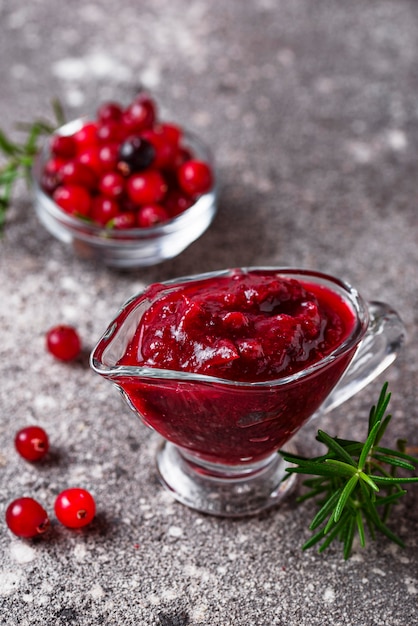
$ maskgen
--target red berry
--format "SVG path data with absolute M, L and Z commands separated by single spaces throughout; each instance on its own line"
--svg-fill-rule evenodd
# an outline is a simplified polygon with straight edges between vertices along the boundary
M 93 183 L 91 186 L 87 185 L 86 186 L 94 190 L 97 182 L 97 178 L 102 172 L 102 165 L 99 154 L 99 146 L 93 146 L 87 148 L 79 153 L 77 160 L 78 163 L 88 168 L 95 175 L 91 182 Z
M 15 437 L 15 447 L 18 453 L 27 461 L 37 461 L 44 457 L 47 453 L 49 448 L 49 441 L 48 436 L 44 429 L 38 426 L 28 426 L 18 431 Z
M 54 201 L 67 213 L 74 216 L 82 216 L 87 217 L 89 214 L 91 206 L 91 197 L 88 191 L 84 187 L 77 185 L 68 185 L 66 186 L 60 186 L 56 188 L 52 196 Z
M 69 488 L 60 493 L 56 499 L 54 508 L 57 519 L 65 526 L 71 528 L 80 528 L 85 526 L 93 520 L 96 508 L 94 499 L 88 491 L 80 488 Z
M 139 132 L 153 126 L 157 118 L 157 114 L 155 102 L 148 96 L 141 95 L 132 102 L 132 103 L 123 113 L 122 120 L 125 127 L 128 132 L 131 133 Z
M 117 102 L 113 102 L 109 101 L 102 104 L 99 108 L 97 112 L 97 117 L 100 122 L 119 121 L 122 115 L 122 108 Z
M 109 121 L 101 124 L 98 128 L 97 136 L 101 143 L 115 142 L 119 142 L 123 140 L 125 136 L 126 132 L 119 122 L 113 121 Z
M 29 538 L 37 536 L 44 533 L 47 529 L 49 525 L 49 519 L 47 514 L 43 507 L 38 502 L 32 498 L 27 497 L 23 497 L 17 499 L 10 503 L 6 511 L 5 517 L 8 528 L 18 537 Z
M 86 122 L 73 136 L 77 144 L 78 150 L 81 151 L 85 149 L 98 143 L 97 132 L 97 124 L 94 122 Z
M 120 198 L 124 192 L 125 185 L 125 181 L 122 175 L 116 172 L 107 172 L 100 178 L 98 187 L 101 193 L 106 196 L 113 198 Z
M 149 204 L 141 207 L 138 212 L 137 219 L 137 223 L 139 227 L 144 228 L 155 226 L 159 224 L 163 223 L 169 220 L 169 215 L 165 208 L 158 204 Z
M 170 216 L 174 217 L 182 213 L 190 207 L 194 202 L 192 198 L 181 191 L 176 189 L 169 189 L 169 190 L 164 200 L 164 205 Z
M 211 169 L 206 162 L 195 160 L 189 160 L 181 165 L 178 170 L 178 182 L 182 189 L 188 194 L 192 196 L 200 195 L 209 191 L 213 185 L 213 177 Z
M 103 196 L 98 196 L 93 200 L 91 213 L 90 216 L 93 222 L 104 226 L 111 220 L 119 213 L 119 206 L 118 202 L 109 197 Z
M 100 147 L 98 152 L 98 156 L 100 164 L 101 171 L 104 172 L 110 171 L 116 169 L 117 161 L 118 161 L 119 145 L 116 143 L 110 143 L 112 144 L 107 144 Z
M 134 174 L 128 179 L 127 188 L 128 195 L 133 202 L 139 205 L 159 203 L 163 198 L 167 190 L 167 184 L 160 172 L 151 168 L 140 173 Z
M 175 162 L 178 150 L 178 146 L 176 142 L 170 141 L 168 136 L 160 129 L 157 131 L 153 129 L 144 131 L 140 136 L 145 139 L 153 146 L 155 153 L 152 164 L 156 169 L 162 169 L 168 167 Z
M 46 163 L 44 167 L 44 173 L 49 174 L 57 175 L 63 166 L 67 161 L 61 157 L 54 157 L 53 155 L 53 157 L 49 159 Z
M 97 176 L 91 167 L 79 161 L 68 161 L 63 165 L 59 171 L 59 174 L 64 185 L 79 185 L 93 191 L 97 182 Z
M 117 230 L 121 230 L 133 228 L 137 226 L 136 217 L 134 213 L 130 212 L 121 212 L 108 222 L 107 227 L 113 228 Z
M 53 155 L 66 159 L 70 159 L 75 157 L 77 152 L 77 144 L 73 136 L 56 135 L 52 137 L 51 142 L 50 148 Z
M 58 325 L 49 330 L 46 335 L 46 343 L 48 351 L 56 358 L 62 361 L 69 361 L 75 359 L 81 353 L 81 341 L 77 332 L 72 326 L 64 325 Z

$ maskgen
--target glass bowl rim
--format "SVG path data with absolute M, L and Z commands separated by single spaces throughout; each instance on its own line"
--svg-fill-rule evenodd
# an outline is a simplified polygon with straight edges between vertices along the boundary
M 239 381 L 203 374 L 184 371 L 155 368 L 147 366 L 105 365 L 98 355 L 103 355 L 106 347 L 110 345 L 116 332 L 141 302 L 141 295 L 145 294 L 148 286 L 125 302 L 91 352 L 90 357 L 90 365 L 95 372 L 105 377 L 112 379 L 122 378 L 128 376 L 145 379 L 175 381 L 193 383 L 201 383 L 234 388 L 238 387 L 251 389 L 276 387 L 295 383 L 325 368 L 341 356 L 358 346 L 366 333 L 370 319 L 369 310 L 366 302 L 357 290 L 349 282 L 329 274 L 315 270 L 285 266 L 250 266 L 246 267 L 231 268 L 184 276 L 157 283 L 169 288 L 181 284 L 202 280 L 207 280 L 215 277 L 230 276 L 238 270 L 245 273 L 252 272 L 271 272 L 280 275 L 288 275 L 293 277 L 316 278 L 318 284 L 331 284 L 339 288 L 339 292 L 344 292 L 355 313 L 357 321 L 350 335 L 340 344 L 326 356 L 307 367 L 293 374 L 275 379 L 258 381 Z

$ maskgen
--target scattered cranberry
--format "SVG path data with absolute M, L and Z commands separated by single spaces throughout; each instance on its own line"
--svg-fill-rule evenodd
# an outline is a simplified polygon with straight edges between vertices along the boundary
M 64 325 L 59 325 L 50 329 L 47 333 L 46 337 L 47 349 L 54 357 L 62 361 L 70 361 L 76 358 L 80 354 L 81 348 L 81 341 L 77 332 L 72 326 Z
M 97 109 L 96 119 L 84 123 L 73 135 L 55 136 L 50 140 L 51 156 L 45 164 L 40 179 L 42 190 L 51 197 L 62 210 L 72 216 L 102 227 L 127 228 L 146 228 L 153 224 L 171 220 L 194 204 L 201 195 L 209 191 L 213 185 L 213 175 L 209 164 L 198 160 L 192 150 L 185 144 L 182 128 L 177 125 L 160 120 L 155 102 L 147 93 L 141 93 L 124 109 L 118 102 L 106 101 Z M 103 211 L 98 207 L 104 195 L 117 203 L 117 211 L 108 204 Z M 141 210 L 151 204 L 161 206 L 157 214 L 151 215 L 148 208 Z M 124 215 L 133 211 L 137 217 Z
M 27 497 L 23 497 L 17 499 L 10 503 L 6 511 L 5 517 L 7 526 L 16 536 L 24 538 L 31 538 L 44 533 L 47 529 L 49 525 L 49 520 L 48 515 L 44 509 L 37 501 L 32 498 Z
M 26 460 L 31 462 L 40 460 L 47 454 L 49 447 L 49 441 L 48 436 L 44 429 L 38 426 L 28 426 L 18 431 L 15 437 L 15 447 L 18 453 Z
M 60 493 L 56 499 L 54 508 L 57 519 L 64 525 L 70 528 L 80 528 L 85 526 L 93 520 L 96 508 L 94 499 L 88 491 L 80 488 L 69 488 Z

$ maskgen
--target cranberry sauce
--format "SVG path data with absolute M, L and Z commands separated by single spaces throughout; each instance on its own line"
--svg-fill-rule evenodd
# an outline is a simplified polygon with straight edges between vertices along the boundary
M 237 270 L 230 274 L 171 285 L 154 285 L 138 298 L 142 302 L 148 298 L 151 303 L 144 314 L 119 364 L 205 374 L 218 378 L 198 380 L 183 376 L 149 376 L 132 369 L 132 375 L 116 374 L 113 378 L 146 423 L 166 438 L 204 460 L 228 465 L 262 460 L 282 446 L 318 408 L 338 381 L 354 354 L 357 344 L 352 340 L 348 348 L 308 373 L 302 372 L 328 355 L 354 334 L 358 323 L 357 316 L 348 301 L 331 288 L 313 279 L 299 280 L 270 271 L 259 270 L 246 273 Z M 299 375 L 280 383 L 281 378 Z
M 275 379 L 293 374 L 320 360 L 343 342 L 351 332 L 355 323 L 353 313 L 340 296 L 326 287 L 268 273 L 252 272 L 245 274 L 237 270 L 232 276 L 225 276 L 186 284 L 157 298 L 142 319 L 135 336 L 120 363 L 127 365 L 139 365 L 211 375 L 236 381 L 256 382 Z

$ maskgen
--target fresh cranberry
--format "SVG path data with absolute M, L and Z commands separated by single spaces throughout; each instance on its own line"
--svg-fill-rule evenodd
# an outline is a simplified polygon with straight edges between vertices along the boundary
M 141 207 L 138 212 L 137 219 L 137 223 L 139 227 L 144 228 L 155 226 L 162 223 L 168 221 L 170 217 L 166 209 L 162 206 L 158 204 L 149 204 Z
M 152 166 L 158 169 L 163 169 L 168 167 L 175 162 L 178 150 L 178 144 L 169 140 L 167 135 L 160 130 L 145 130 L 141 136 L 149 142 L 154 147 L 155 155 Z
M 96 186 L 97 182 L 97 176 L 91 167 L 79 161 L 69 161 L 61 167 L 59 172 L 62 181 L 64 185 L 79 185 L 93 191 Z
M 116 230 L 122 230 L 134 228 L 137 225 L 135 213 L 129 212 L 121 212 L 113 218 L 110 222 L 108 222 L 107 226 Z
M 95 500 L 87 490 L 79 488 L 70 488 L 63 491 L 57 496 L 54 507 L 55 513 L 57 518 L 64 526 L 75 529 L 83 527 L 89 524 L 94 518 L 96 510 Z
M 97 124 L 94 122 L 86 122 L 73 136 L 77 144 L 78 151 L 82 151 L 88 147 L 98 144 L 97 131 Z
M 119 147 L 117 143 L 112 143 L 101 146 L 98 151 L 98 156 L 100 164 L 100 168 L 102 172 L 112 171 L 116 169 L 118 159 Z
M 167 184 L 160 172 L 156 170 L 150 169 L 133 175 L 128 179 L 127 190 L 129 196 L 133 202 L 139 205 L 159 203 L 163 198 L 167 190 Z
M 97 135 L 98 138 L 101 143 L 118 142 L 122 141 L 125 136 L 125 129 L 116 121 L 109 121 L 98 126 Z
M 49 195 L 52 195 L 55 190 L 60 184 L 61 180 L 58 174 L 49 174 L 44 171 L 41 176 L 40 183 L 41 188 Z
M 52 158 L 48 159 L 43 169 L 44 173 L 49 174 L 57 175 L 67 161 L 68 160 L 61 158 L 63 157 L 55 157 L 53 156 Z
M 122 175 L 116 172 L 108 172 L 103 175 L 99 181 L 98 188 L 102 194 L 112 198 L 117 198 L 121 197 L 124 192 L 125 185 L 125 181 Z
M 48 515 L 44 509 L 37 501 L 32 498 L 26 497 L 22 497 L 11 502 L 7 508 L 5 516 L 7 526 L 16 536 L 24 538 L 31 538 L 42 534 L 48 529 L 49 523 Z
M 47 454 L 49 447 L 49 441 L 48 436 L 44 429 L 38 426 L 28 426 L 18 431 L 15 437 L 15 447 L 18 453 L 27 461 L 37 461 L 43 458 Z
M 177 125 L 170 123 L 161 123 L 159 127 L 160 132 L 163 134 L 166 139 L 170 144 L 179 145 L 181 139 L 183 134 L 182 129 Z
M 75 328 L 71 326 L 61 324 L 50 329 L 46 335 L 46 345 L 49 352 L 57 359 L 63 361 L 71 361 L 78 357 L 81 351 L 81 340 Z
M 123 113 L 122 120 L 125 127 L 128 132 L 139 132 L 153 126 L 157 118 L 157 114 L 155 102 L 148 96 L 141 95 L 135 99 Z
M 100 122 L 119 121 L 121 118 L 123 110 L 119 103 L 110 101 L 104 103 L 98 108 L 97 113 L 97 117 Z
M 118 202 L 109 197 L 103 196 L 97 196 L 93 201 L 90 216 L 93 222 L 104 226 L 117 215 L 119 214 L 119 206 Z
M 164 204 L 170 216 L 174 217 L 182 213 L 190 207 L 195 201 L 183 192 L 177 189 L 169 189 L 169 190 L 164 200 Z
M 54 135 L 51 140 L 50 148 L 53 155 L 66 159 L 70 159 L 75 157 L 77 152 L 77 144 L 73 136 Z
M 210 167 L 205 162 L 197 160 L 189 160 L 179 167 L 178 172 L 178 181 L 181 188 L 189 195 L 194 196 L 208 192 L 213 187 L 213 175 Z
M 77 162 L 88 168 L 94 175 L 94 181 L 93 185 L 85 185 L 91 189 L 94 189 L 97 183 L 97 177 L 102 174 L 102 165 L 99 153 L 100 151 L 98 146 L 93 146 L 88 148 L 87 148 L 80 153 L 77 159 Z
M 56 188 L 52 196 L 54 201 L 67 213 L 74 216 L 88 217 L 91 207 L 91 197 L 88 191 L 84 187 L 77 185 L 67 185 L 65 186 L 60 186 Z

